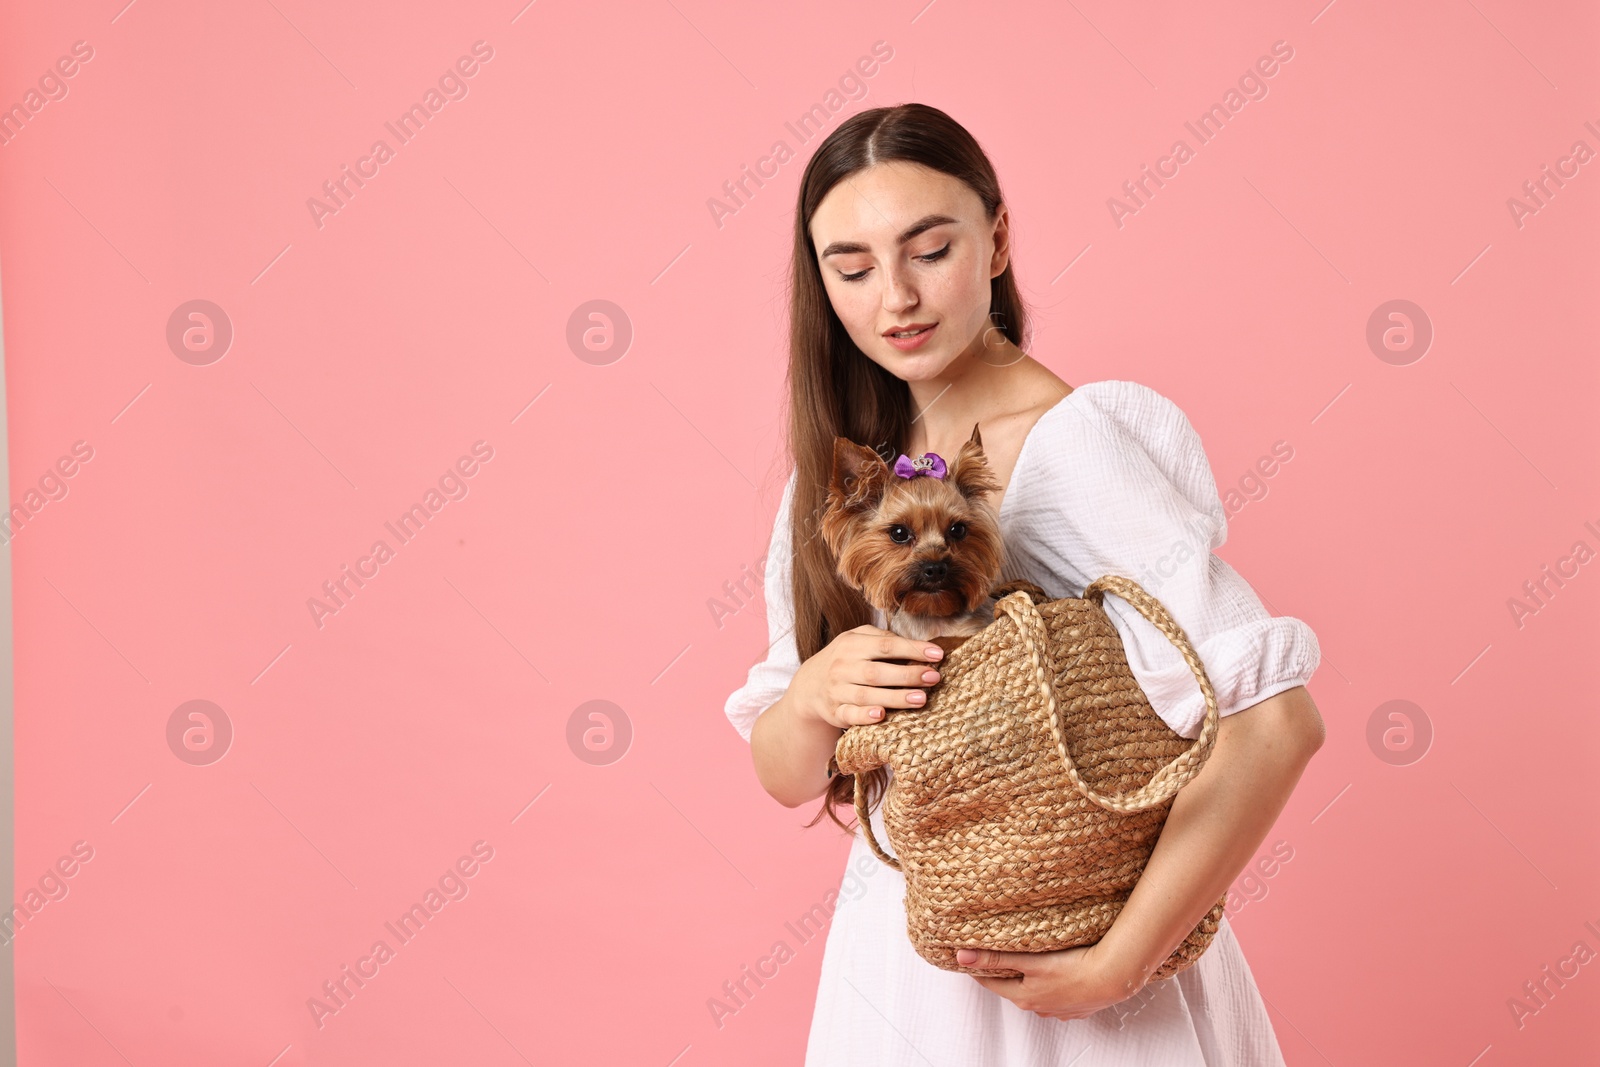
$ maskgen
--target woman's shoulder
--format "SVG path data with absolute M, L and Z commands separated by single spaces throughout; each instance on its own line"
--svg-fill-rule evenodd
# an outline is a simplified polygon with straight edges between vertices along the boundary
M 1074 389 L 1063 401 L 1063 406 L 1075 400 L 1079 409 L 1094 417 L 1102 424 L 1108 422 L 1115 423 L 1117 428 L 1145 440 L 1155 441 L 1182 436 L 1193 429 L 1181 407 L 1171 399 L 1151 386 L 1131 380 L 1108 379 L 1085 383 Z M 1092 428 L 1081 425 L 1082 420 L 1063 419 L 1054 421 L 1071 427 L 1075 421 L 1080 432 Z
M 1070 499 L 1077 507 L 1126 495 L 1143 496 L 1159 483 L 1180 493 L 1203 511 L 1211 511 L 1217 502 L 1216 484 L 1201 439 L 1180 405 L 1159 391 L 1138 381 L 1111 379 L 1080 384 L 1039 421 L 1037 439 L 1028 440 L 1026 461 L 1019 461 L 1022 495 L 1036 501 Z
M 1205 459 L 1199 436 L 1180 405 L 1148 385 L 1134 381 L 1112 379 L 1086 383 L 1077 387 L 1052 409 L 1038 423 L 1045 461 L 1076 463 L 1095 460 L 1109 464 L 1140 459 L 1138 452 L 1165 467 L 1188 467 Z

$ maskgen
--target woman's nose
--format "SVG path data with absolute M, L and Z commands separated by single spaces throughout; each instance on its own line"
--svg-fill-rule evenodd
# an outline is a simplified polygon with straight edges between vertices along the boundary
M 908 277 L 895 268 L 885 270 L 886 283 L 884 297 L 884 306 L 887 311 L 899 312 L 918 303 L 917 295 Z

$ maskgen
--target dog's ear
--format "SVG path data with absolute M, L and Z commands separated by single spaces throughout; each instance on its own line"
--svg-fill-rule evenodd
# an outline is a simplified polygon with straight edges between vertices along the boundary
M 834 439 L 834 457 L 828 497 L 830 504 L 855 514 L 875 507 L 882 499 L 890 473 L 882 458 L 875 451 L 837 435 Z
M 847 528 L 858 518 L 875 510 L 885 494 L 890 471 L 877 452 L 836 435 L 830 482 L 819 527 L 823 537 L 836 559 L 840 553 Z
M 987 493 L 998 493 L 1001 487 L 987 461 L 982 445 L 978 424 L 975 424 L 971 438 L 964 444 L 947 472 L 947 480 L 966 498 L 971 499 Z

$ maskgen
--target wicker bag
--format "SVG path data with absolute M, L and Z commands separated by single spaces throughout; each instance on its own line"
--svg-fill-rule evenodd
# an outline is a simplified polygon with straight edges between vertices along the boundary
M 838 770 L 855 776 L 855 809 L 868 843 L 879 859 L 904 874 L 907 932 L 918 954 L 941 969 L 985 976 L 1018 977 L 1020 971 L 959 965 L 957 947 L 1034 952 L 1094 944 L 1107 932 L 1144 870 L 1178 789 L 1198 774 L 1213 748 L 1219 721 L 1217 701 L 1202 663 L 1182 629 L 1155 598 L 1130 579 L 1110 574 L 1090 583 L 1082 598 L 1053 599 L 1027 580 L 1004 583 L 992 623 L 947 654 L 924 708 L 886 712 L 883 721 L 846 728 L 835 749 Z M 1207 707 L 1201 730 L 1192 743 L 1178 735 L 1154 712 L 1128 665 L 1121 641 L 1101 602 L 1109 590 L 1131 604 L 1179 649 L 1198 682 Z M 1205 951 L 1219 925 L 1226 893 L 1150 978 L 1164 979 L 1186 968 Z M 861 775 L 884 764 L 893 770 L 881 812 L 898 860 L 885 853 L 873 834 Z

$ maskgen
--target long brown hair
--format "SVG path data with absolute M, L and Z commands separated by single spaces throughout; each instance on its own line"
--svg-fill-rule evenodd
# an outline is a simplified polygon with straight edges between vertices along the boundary
M 806 166 L 798 192 L 790 275 L 789 449 L 798 474 L 792 505 L 794 635 L 802 663 L 842 633 L 874 621 L 871 606 L 836 575 L 834 558 L 817 530 L 832 467 L 835 435 L 875 448 L 890 459 L 905 448 L 913 415 L 909 386 L 860 352 L 835 313 L 824 288 L 809 226 L 819 205 L 838 182 L 875 163 L 895 161 L 918 163 L 961 180 L 977 194 L 992 222 L 1003 199 L 993 165 L 969 132 L 944 112 L 924 104 L 910 103 L 862 111 L 841 124 L 819 147 Z M 1028 316 L 1009 261 L 1005 270 L 991 280 L 990 322 L 1019 348 L 1024 346 Z M 854 776 L 838 774 L 831 781 L 821 809 L 807 826 L 815 825 L 825 814 L 848 832 L 834 808 L 854 806 Z M 887 770 L 879 768 L 863 775 L 869 805 L 877 805 L 887 785 Z

